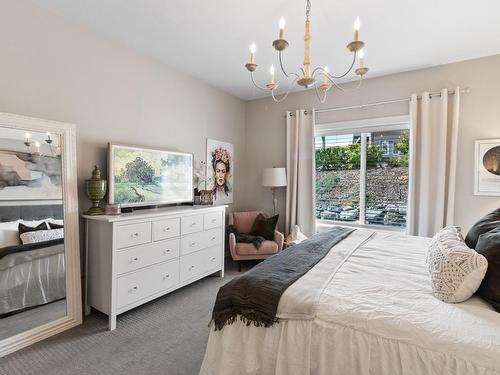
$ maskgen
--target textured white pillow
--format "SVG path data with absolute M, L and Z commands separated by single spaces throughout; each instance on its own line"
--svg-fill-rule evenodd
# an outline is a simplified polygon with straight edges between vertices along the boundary
M 473 295 L 479 287 L 485 275 L 488 265 L 486 258 L 466 245 L 458 227 L 451 226 L 444 228 L 433 237 L 429 246 L 427 258 L 427 263 L 431 277 L 433 291 L 436 298 L 448 303 L 456 303 L 465 301 Z
M 21 240 L 23 244 L 37 243 L 51 240 L 63 238 L 64 236 L 64 228 L 59 229 L 43 230 L 36 231 L 26 232 L 20 235 Z

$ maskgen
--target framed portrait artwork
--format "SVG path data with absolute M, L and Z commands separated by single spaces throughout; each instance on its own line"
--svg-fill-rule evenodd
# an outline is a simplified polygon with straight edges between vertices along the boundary
M 233 187 L 234 165 L 234 148 L 233 144 L 221 141 L 211 139 L 207 139 L 207 153 L 206 158 L 208 184 L 207 189 L 213 190 L 215 197 L 215 204 L 219 205 L 233 203 Z
M 500 139 L 489 139 L 487 140 L 477 140 L 475 143 L 475 167 L 474 190 L 474 194 L 477 195 L 500 196 Z

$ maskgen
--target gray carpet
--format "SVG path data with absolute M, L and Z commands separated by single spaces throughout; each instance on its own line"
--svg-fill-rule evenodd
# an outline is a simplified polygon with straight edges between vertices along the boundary
M 111 332 L 107 330 L 107 316 L 95 311 L 85 319 L 83 325 L 0 359 L 0 375 L 34 374 L 53 375 L 103 374 L 108 375 L 118 374 L 179 375 L 198 375 L 208 338 L 208 324 L 218 288 L 238 274 L 232 261 L 226 268 L 226 278 L 208 277 L 165 296 L 118 316 L 116 331 Z

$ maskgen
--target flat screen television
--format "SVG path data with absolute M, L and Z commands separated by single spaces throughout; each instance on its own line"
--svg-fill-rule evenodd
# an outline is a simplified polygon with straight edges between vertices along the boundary
M 193 202 L 193 154 L 115 144 L 109 144 L 108 151 L 108 181 L 109 185 L 108 200 L 110 204 L 120 203 L 122 207 L 130 207 L 162 205 L 189 202 Z

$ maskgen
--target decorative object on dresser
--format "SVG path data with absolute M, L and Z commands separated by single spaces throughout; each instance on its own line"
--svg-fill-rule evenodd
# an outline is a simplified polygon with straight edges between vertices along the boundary
M 229 233 L 229 246 L 231 255 L 233 260 L 238 261 L 238 268 L 241 272 L 241 261 L 248 260 L 266 259 L 282 250 L 283 248 L 284 235 L 275 229 L 273 240 L 263 240 L 259 248 L 258 248 L 252 243 L 237 242 L 236 235 L 235 233 Z M 252 230 L 253 225 L 257 217 L 263 213 L 255 210 L 251 212 L 234 212 L 229 214 L 229 225 L 233 227 L 235 231 L 241 234 L 249 234 Z
M 76 167 L 76 130 L 74 125 L 4 113 L 0 113 L 0 223 L 0 357 L 81 324 L 82 318 L 77 186 Z
M 228 204 L 233 202 L 233 194 L 234 156 L 234 148 L 233 144 L 221 141 L 211 139 L 207 139 L 207 184 L 208 190 L 212 190 L 215 195 L 215 204 Z
M 274 167 L 272 168 L 266 168 L 263 170 L 262 181 L 262 186 L 267 187 L 271 187 L 273 196 L 273 211 L 275 216 L 277 213 L 277 207 L 278 203 L 276 195 L 276 189 L 279 187 L 287 187 L 286 168 L 278 168 Z
M 106 193 L 107 181 L 101 178 L 101 170 L 96 164 L 93 170 L 91 179 L 85 181 L 87 195 L 91 201 L 92 205 L 84 214 L 91 215 L 102 215 L 105 211 L 100 206 L 100 202 L 104 197 Z
M 500 196 L 500 139 L 490 139 L 488 140 L 477 140 L 475 143 L 475 165 L 474 188 L 474 194 L 479 195 Z
M 108 315 L 110 331 L 115 329 L 117 315 L 216 272 L 222 277 L 224 273 L 224 230 L 225 206 L 209 207 L 197 206 L 193 207 L 179 206 L 141 210 L 116 216 L 83 216 L 86 220 L 87 289 L 86 302 L 86 313 L 92 307 Z

